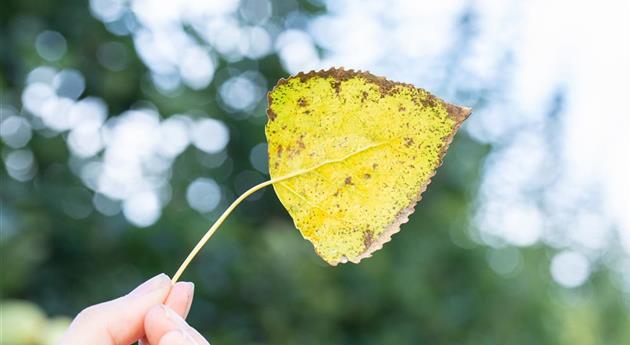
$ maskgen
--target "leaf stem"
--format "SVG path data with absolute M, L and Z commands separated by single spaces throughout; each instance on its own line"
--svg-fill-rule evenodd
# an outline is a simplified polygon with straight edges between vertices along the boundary
M 226 209 L 212 226 L 208 230 L 192 250 L 186 258 L 172 278 L 172 284 L 176 283 L 190 263 L 207 242 L 216 231 L 223 223 L 225 220 L 240 203 L 249 196 L 259 190 L 273 183 L 273 180 L 268 180 L 252 187 L 241 195 Z
M 283 176 L 268 180 L 252 187 L 246 191 L 230 204 L 230 205 L 207 231 L 204 235 L 191 251 L 172 278 L 172 284 L 175 284 L 192 261 L 203 247 L 225 220 L 242 201 L 259 190 L 268 186 L 315 170 L 323 166 L 328 164 L 341 162 L 353 156 L 373 148 L 387 144 L 389 142 L 381 142 L 370 145 L 337 159 L 326 160 L 310 168 L 298 170 Z
M 225 220 L 242 201 L 257 191 L 275 183 L 282 181 L 313 170 L 314 169 L 306 169 L 304 170 L 300 170 L 290 174 L 273 179 L 268 180 L 252 187 L 241 195 L 235 200 L 230 205 L 221 215 L 209 229 L 195 246 L 186 258 L 172 278 L 172 283 L 175 284 L 181 276 L 190 263 L 211 237 L 222 224 Z

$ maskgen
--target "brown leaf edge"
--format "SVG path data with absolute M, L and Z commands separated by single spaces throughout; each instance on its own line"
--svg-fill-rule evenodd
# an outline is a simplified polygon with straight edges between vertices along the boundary
M 402 225 L 408 222 L 409 216 L 415 212 L 415 207 L 420 200 L 422 195 L 426 190 L 443 162 L 444 157 L 453 139 L 463 122 L 469 117 L 472 112 L 471 108 L 450 104 L 433 95 L 429 92 L 414 85 L 406 83 L 391 81 L 383 77 L 377 76 L 365 71 L 356 71 L 352 69 L 347 70 L 342 67 L 338 68 L 334 67 L 326 70 L 312 71 L 306 73 L 300 72 L 294 76 L 279 79 L 274 88 L 267 94 L 268 102 L 267 114 L 268 116 L 268 121 L 275 121 L 276 115 L 271 108 L 272 101 L 271 94 L 277 87 L 287 83 L 289 79 L 300 78 L 302 82 L 314 77 L 333 77 L 338 80 L 343 81 L 360 76 L 373 83 L 378 85 L 385 94 L 389 93 L 395 86 L 404 86 L 419 89 L 426 93 L 430 102 L 439 102 L 445 107 L 449 115 L 456 123 L 450 134 L 443 139 L 444 145 L 441 149 L 437 166 L 427 180 L 420 188 L 416 198 L 410 201 L 409 205 L 402 209 L 393 220 L 386 228 L 364 251 L 355 258 L 350 258 L 342 257 L 342 259 L 336 262 L 327 262 L 334 267 L 339 263 L 351 262 L 357 264 L 363 259 L 371 257 L 373 253 L 381 249 L 385 243 L 391 241 L 392 236 L 400 231 Z
M 381 90 L 384 94 L 388 94 L 393 90 L 395 86 L 401 86 L 418 88 L 411 84 L 391 81 L 383 77 L 377 76 L 365 71 L 356 71 L 352 69 L 347 70 L 342 67 L 338 68 L 333 67 L 329 69 L 316 71 L 304 72 L 300 72 L 293 76 L 279 79 L 273 89 L 267 93 L 268 103 L 267 111 L 268 121 L 274 121 L 277 116 L 271 108 L 272 101 L 271 94 L 279 87 L 289 82 L 289 80 L 298 78 L 303 82 L 315 77 L 332 77 L 339 81 L 344 81 L 359 76 L 364 78 L 370 82 L 379 86 Z M 439 99 L 429 93 L 428 91 L 421 89 L 423 91 L 427 94 L 429 103 Z

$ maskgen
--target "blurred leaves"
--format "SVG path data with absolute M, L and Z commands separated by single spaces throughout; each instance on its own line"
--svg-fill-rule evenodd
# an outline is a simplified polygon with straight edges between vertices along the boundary
M 2 313 L 2 336 L 0 339 L 0 345 L 54 345 L 59 341 L 63 333 L 68 327 L 71 321 L 68 317 L 59 316 L 51 318 L 47 318 L 41 308 L 31 302 L 18 300 L 8 300 L 0 302 L 0 309 Z
M 410 222 L 385 251 L 359 265 L 330 268 L 318 259 L 293 225 L 273 193 L 262 193 L 259 199 L 246 201 L 210 242 L 184 277 L 197 283 L 196 296 L 189 321 L 215 344 L 418 344 L 554 344 L 630 344 L 630 318 L 623 294 L 612 284 L 612 274 L 604 268 L 578 289 L 565 290 L 552 281 L 549 271 L 550 249 L 539 245 L 509 251 L 479 245 L 471 236 L 471 220 L 483 161 L 490 148 L 462 133 L 454 142 L 444 164 Z M 0 4 L 0 101 L 2 121 L 9 112 L 26 117 L 20 98 L 28 72 L 41 65 L 77 69 L 85 78 L 85 94 L 105 99 L 110 119 L 144 101 L 164 115 L 190 113 L 196 118 L 212 117 L 226 123 L 231 141 L 223 152 L 210 154 L 190 147 L 175 159 L 170 176 L 170 199 L 157 223 L 145 228 L 132 227 L 120 212 L 107 216 L 92 207 L 82 180 L 73 171 L 76 163 L 65 144 L 66 136 L 35 128 L 28 146 L 36 162 L 37 173 L 32 180 L 21 182 L 9 176 L 5 165 L 0 171 L 1 230 L 0 243 L 0 281 L 4 332 L 18 329 L 9 326 L 36 324 L 49 315 L 73 315 L 86 306 L 124 294 L 146 278 L 164 270 L 170 274 L 199 237 L 247 180 L 255 168 L 249 158 L 252 148 L 264 141 L 263 133 L 265 98 L 246 113 L 231 112 L 221 103 L 220 84 L 251 70 L 269 82 L 287 76 L 276 52 L 257 60 L 229 61 L 219 56 L 214 81 L 202 91 L 181 86 L 171 93 L 163 93 L 152 83 L 150 72 L 138 56 L 131 37 L 115 35 L 92 16 L 85 1 L 5 1 Z M 199 213 L 187 205 L 187 187 L 199 177 L 211 178 L 221 187 L 221 200 L 213 212 Z M 317 0 L 273 2 L 272 21 L 278 28 L 286 23 L 297 26 L 310 11 L 324 11 Z M 57 31 L 66 39 L 67 53 L 56 62 L 45 61 L 34 48 L 38 34 L 46 30 Z M 125 54 L 125 65 L 121 70 L 98 61 L 113 42 Z M 9 300 L 19 299 L 19 314 L 10 314 Z M 3 160 L 12 149 L 2 142 L 0 148 Z M 497 265 L 497 260 L 517 259 L 515 265 Z

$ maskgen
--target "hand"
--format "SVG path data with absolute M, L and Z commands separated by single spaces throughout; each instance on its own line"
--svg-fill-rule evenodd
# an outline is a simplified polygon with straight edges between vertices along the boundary
M 194 289 L 194 284 L 187 282 L 182 282 L 172 285 L 168 276 L 161 274 L 142 284 L 128 294 L 117 299 L 89 307 L 79 313 L 60 341 L 60 345 L 77 345 L 84 344 L 95 345 L 128 345 L 138 341 L 145 345 L 182 345 L 186 344 L 201 345 L 208 345 L 207 341 L 184 321 L 191 306 Z

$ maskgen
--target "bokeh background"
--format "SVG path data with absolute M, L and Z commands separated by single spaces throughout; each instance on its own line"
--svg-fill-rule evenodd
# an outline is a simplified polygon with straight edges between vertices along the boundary
M 0 5 L 1 249 L 1 344 L 50 344 L 72 316 L 86 306 L 121 295 L 158 272 L 173 273 L 192 246 L 232 200 L 249 187 L 268 178 L 264 132 L 266 93 L 279 78 L 301 71 L 337 66 L 361 69 L 420 86 L 449 101 L 474 108 L 474 112 L 457 137 L 437 175 L 412 218 L 384 249 L 359 265 L 327 266 L 301 237 L 271 189 L 255 194 L 240 206 L 183 276 L 196 283 L 196 299 L 188 320 L 214 344 L 630 344 L 630 103 L 630 4 L 626 1 L 510 0 L 385 1 L 333 0 L 121 0 L 61 1 L 5 0 Z

